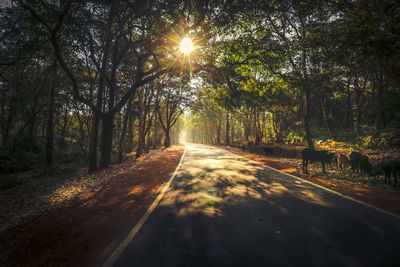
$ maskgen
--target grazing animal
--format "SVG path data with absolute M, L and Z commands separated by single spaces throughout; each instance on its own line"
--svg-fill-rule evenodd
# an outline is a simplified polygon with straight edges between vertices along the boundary
M 351 164 L 350 160 L 346 154 L 342 153 L 337 153 L 336 156 L 336 164 L 337 168 L 343 169 L 347 169 L 345 168 L 352 165 Z
M 261 147 L 263 151 L 266 156 L 271 155 L 274 153 L 274 149 L 271 147 L 263 147 L 265 146 Z
M 254 143 L 251 141 L 245 141 L 247 142 L 243 142 L 241 146 L 242 151 L 245 151 L 250 150 L 254 147 Z
M 400 173 L 400 162 L 398 161 L 393 161 L 395 160 L 392 161 L 384 161 L 378 164 L 376 170 L 376 174 L 381 173 L 383 172 L 385 176 L 385 181 L 384 179 L 385 184 L 390 184 L 391 186 L 391 175 L 392 173 L 394 178 L 394 182 L 393 186 L 397 188 L 398 176 L 397 174 Z
M 331 163 L 335 156 L 335 153 L 329 152 L 325 150 L 320 151 L 312 149 L 306 148 L 304 149 L 303 149 L 301 153 L 302 155 L 302 164 L 303 172 L 307 174 L 308 172 L 308 163 L 311 162 L 311 163 L 316 162 L 320 162 L 322 166 L 323 171 L 324 175 L 326 173 L 325 169 L 325 165 Z
M 358 172 L 356 173 L 365 174 L 371 174 L 373 168 L 369 161 L 369 158 L 366 156 L 358 152 L 351 152 L 351 153 L 349 156 L 350 161 L 352 170 Z

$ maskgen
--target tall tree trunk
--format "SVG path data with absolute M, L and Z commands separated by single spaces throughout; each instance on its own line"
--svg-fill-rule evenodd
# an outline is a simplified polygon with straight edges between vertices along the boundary
M 35 135 L 36 129 L 36 116 L 32 121 L 30 125 L 30 130 L 29 128 L 30 136 L 29 138 L 31 143 L 30 146 L 30 150 L 33 151 L 36 149 L 36 144 Z M 35 97 L 33 102 L 31 110 L 31 114 L 34 114 L 37 107 L 37 97 Z M 51 80 L 50 82 L 49 93 L 48 97 L 48 101 L 50 100 L 51 86 Z M 49 111 L 49 102 L 48 104 L 48 113 Z M 52 74 L 53 73 L 50 73 L 50 77 Z M 53 99 L 54 97 L 54 92 L 53 94 Z M 54 126 L 53 127 L 54 129 Z
M 93 115 L 93 117 L 90 134 L 89 139 L 89 150 L 88 154 L 89 158 L 88 160 L 89 166 L 89 172 L 92 172 L 97 170 L 97 154 L 98 134 L 99 125 L 100 121 L 99 116 L 96 112 Z
M 227 112 L 226 117 L 226 128 L 225 135 L 226 133 L 225 138 L 225 144 L 228 145 L 230 144 L 230 137 L 229 133 L 230 123 L 230 119 L 229 112 Z
M 112 23 L 114 16 L 115 2 L 113 2 L 110 7 L 108 14 L 107 24 L 105 30 L 103 55 L 101 63 L 101 67 L 99 73 L 99 82 L 96 103 L 96 107 L 101 110 L 103 106 L 104 83 L 105 79 L 107 66 L 111 43 L 111 31 Z M 97 154 L 98 138 L 98 134 L 100 115 L 98 111 L 94 110 L 94 117 L 93 126 L 91 134 L 89 150 L 89 172 L 97 170 Z M 110 118 L 102 118 L 102 125 L 103 133 L 102 140 L 103 138 L 101 152 L 102 156 L 101 161 L 101 168 L 105 168 L 106 163 L 109 163 L 110 155 L 103 155 L 103 153 L 106 153 L 109 148 L 103 147 L 110 141 L 105 139 L 110 133 L 104 128 L 104 124 L 110 124 Z M 111 123 L 112 127 L 112 123 L 113 115 L 112 114 Z M 112 137 L 112 131 L 111 133 L 111 139 Z
M 145 113 L 144 92 L 145 88 L 142 88 L 139 92 L 138 90 L 139 116 L 138 135 L 138 142 L 136 150 L 136 154 L 135 157 L 138 158 L 140 157 L 143 151 L 143 146 L 145 131 L 145 118 L 146 114 Z
M 51 172 L 54 162 L 54 113 L 55 91 L 56 77 L 57 65 L 57 61 L 58 60 L 54 59 L 52 65 L 52 67 L 50 75 L 50 84 L 48 98 L 48 114 L 47 123 L 46 146 L 46 163 L 48 167 L 48 168 Z
M 135 117 L 132 111 L 131 113 L 130 111 L 129 118 L 127 133 L 126 150 L 126 152 L 131 152 L 133 149 L 133 126 L 135 118 Z
M 384 85 L 384 82 L 382 76 L 378 79 L 378 83 L 377 102 L 377 111 L 375 124 L 377 130 L 381 130 L 383 126 L 383 118 L 382 101 L 382 97 Z
M 65 106 L 64 114 L 63 123 L 61 134 L 61 147 L 64 148 L 65 144 L 65 139 L 67 135 L 67 131 L 68 117 L 68 108 L 69 102 L 67 99 Z
M 363 104 L 363 95 L 360 93 L 362 92 L 356 92 L 356 102 L 355 100 L 356 108 L 356 112 L 355 125 L 354 130 L 355 128 L 355 133 L 356 137 L 360 136 L 361 132 L 362 116 L 363 108 L 362 110 Z
M 280 134 L 280 131 L 278 127 L 278 112 L 277 110 L 273 113 L 272 114 L 272 124 L 275 135 L 276 141 L 277 143 L 281 143 L 282 141 Z
M 332 133 L 330 125 L 328 112 L 327 107 L 327 99 L 325 93 L 324 95 L 320 97 L 321 111 L 322 109 L 323 118 L 327 128 L 329 136 L 332 138 Z
M 314 149 L 314 146 L 311 134 L 310 121 L 310 104 L 311 96 L 310 89 L 306 87 L 305 92 L 304 112 L 304 126 L 306 137 L 307 143 L 309 148 Z
M 235 140 L 235 128 L 233 124 L 231 124 L 231 140 L 230 140 L 232 144 Z
M 218 120 L 217 125 L 217 137 L 216 141 L 219 146 L 221 143 L 221 122 L 222 121 Z
M 250 129 L 250 120 L 248 116 L 250 115 L 246 114 L 244 118 L 244 122 L 245 126 L 244 124 L 245 129 L 244 131 L 245 137 L 245 141 L 249 141 Z
M 346 87 L 347 96 L 346 103 L 346 108 L 345 113 L 342 124 L 344 127 L 348 128 L 350 124 L 350 119 L 352 116 L 352 100 L 350 88 L 350 83 L 348 83 Z
M 123 146 L 126 134 L 129 117 L 129 116 L 131 112 L 131 108 L 133 99 L 131 98 L 128 102 L 127 108 L 126 111 L 126 115 L 125 113 L 123 124 L 122 131 L 119 144 L 118 155 L 118 163 L 122 163 L 123 150 Z
M 159 129 L 158 116 L 155 115 L 154 120 L 153 138 L 153 149 L 156 149 L 159 144 Z
M 259 145 L 260 143 L 260 139 L 258 127 L 257 122 L 257 110 L 258 109 L 254 108 L 253 113 L 253 123 L 255 138 L 255 142 L 254 140 L 255 145 Z
M 111 161 L 112 145 L 113 129 L 114 119 L 114 115 L 108 114 L 102 117 L 102 125 L 101 146 L 101 150 L 100 169 L 102 169 L 106 168 L 110 165 Z
M 138 138 L 138 142 L 137 144 L 136 153 L 135 157 L 138 158 L 142 155 L 143 151 L 143 143 L 144 135 L 143 130 L 139 125 Z
M 170 147 L 171 142 L 170 137 L 170 130 L 168 126 L 167 127 L 165 133 L 165 141 L 164 145 L 166 148 Z

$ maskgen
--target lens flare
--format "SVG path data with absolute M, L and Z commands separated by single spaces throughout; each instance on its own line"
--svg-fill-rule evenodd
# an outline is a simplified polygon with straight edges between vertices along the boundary
M 189 37 L 185 37 L 181 40 L 180 45 L 180 51 L 183 53 L 187 55 L 189 54 L 195 49 L 192 41 Z

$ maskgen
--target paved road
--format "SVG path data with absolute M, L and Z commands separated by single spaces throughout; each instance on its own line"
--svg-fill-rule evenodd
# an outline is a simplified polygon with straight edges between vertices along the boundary
M 187 144 L 185 157 L 180 170 L 163 199 L 114 266 L 400 266 L 400 220 L 302 181 L 275 171 L 223 150 L 203 145 Z

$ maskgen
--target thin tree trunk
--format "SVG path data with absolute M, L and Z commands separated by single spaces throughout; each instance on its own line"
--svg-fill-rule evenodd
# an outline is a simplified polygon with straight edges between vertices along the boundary
M 126 112 L 123 123 L 122 131 L 119 144 L 118 155 L 118 163 L 122 163 L 123 150 L 123 146 L 126 134 L 129 117 L 129 115 L 131 111 L 132 101 L 134 99 L 130 99 L 127 106 Z
M 156 149 L 159 144 L 159 139 L 158 137 L 159 133 L 159 129 L 158 116 L 155 115 L 154 121 L 153 138 L 153 149 Z
M 61 133 L 61 147 L 64 147 L 65 145 L 65 139 L 67 135 L 67 131 L 68 117 L 68 108 L 69 102 L 67 99 L 66 103 L 64 113 L 63 125 Z
M 222 121 L 218 120 L 217 125 L 217 137 L 216 141 L 219 146 L 221 143 L 221 122 Z
M 348 128 L 350 123 L 350 117 L 352 117 L 352 113 L 351 115 L 352 109 L 352 100 L 350 88 L 350 83 L 348 83 L 346 88 L 347 94 L 346 106 L 345 115 L 342 123 L 344 127 Z
M 104 47 L 103 54 L 99 76 L 99 83 L 98 90 L 97 94 L 96 107 L 101 110 L 103 105 L 104 84 L 105 80 L 108 59 L 111 42 L 111 31 L 112 21 L 114 17 L 114 10 L 115 4 L 113 3 L 109 10 L 104 39 L 105 43 Z M 98 111 L 94 110 L 95 115 L 93 125 L 91 136 L 91 144 L 89 148 L 89 172 L 97 170 L 97 156 L 98 134 L 100 115 L 99 117 Z M 102 129 L 104 130 L 102 138 L 105 146 L 109 140 L 106 141 L 105 139 L 109 133 L 104 127 L 104 124 L 108 125 L 110 122 L 110 118 L 102 118 Z M 109 148 L 103 147 L 101 152 L 102 156 L 101 163 L 101 168 L 105 168 L 106 163 L 109 162 L 110 155 L 103 155 Z M 111 116 L 111 120 L 114 118 Z M 112 127 L 112 121 L 111 124 Z
M 253 113 L 253 123 L 255 138 L 255 142 L 254 140 L 255 145 L 259 145 L 260 143 L 260 139 L 258 127 L 257 122 L 257 110 L 258 109 L 254 108 Z
M 112 144 L 113 128 L 114 120 L 114 116 L 109 114 L 106 115 L 102 117 L 102 125 L 101 146 L 101 150 L 100 169 L 102 169 L 107 168 L 111 162 Z
M 50 172 L 53 167 L 54 161 L 54 113 L 55 91 L 56 76 L 57 66 L 57 61 L 58 60 L 54 59 L 52 65 L 52 67 L 50 75 L 50 84 L 48 98 L 48 114 L 47 123 L 46 146 L 46 163 Z
M 225 135 L 226 133 L 225 138 L 225 144 L 228 145 L 230 144 L 229 127 L 230 129 L 230 119 L 229 112 L 227 112 L 226 117 L 226 128 Z
M 133 112 L 130 112 L 129 117 L 127 138 L 126 147 L 126 152 L 131 152 L 133 149 L 133 127 L 135 116 L 134 118 Z
M 93 118 L 89 139 L 89 151 L 88 156 L 89 156 L 88 160 L 89 166 L 89 172 L 92 172 L 97 170 L 97 154 L 98 134 L 99 124 L 100 122 L 98 114 L 96 112 L 93 114 Z
M 355 95 L 356 115 L 354 128 L 356 137 L 360 136 L 361 132 L 362 116 L 364 100 L 364 92 L 366 87 L 367 81 L 367 77 L 365 77 L 363 86 L 361 87 L 360 88 L 358 77 L 356 77 L 354 88 L 355 90 Z
M 325 93 L 324 95 L 320 97 L 320 102 L 323 116 L 328 132 L 329 135 L 332 139 L 332 133 L 329 121 L 329 119 L 327 107 L 327 101 Z
M 383 118 L 382 101 L 383 89 L 385 85 L 382 75 L 378 80 L 378 84 L 377 101 L 377 112 L 375 125 L 377 130 L 381 130 L 383 127 Z
M 310 89 L 306 88 L 308 89 L 305 89 L 305 93 L 304 112 L 304 128 L 306 136 L 307 143 L 309 148 L 314 149 L 314 146 L 311 134 L 310 121 L 310 102 L 311 98 Z

